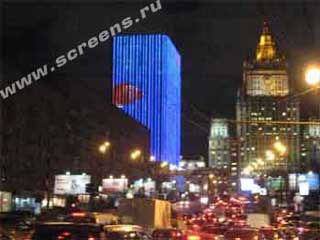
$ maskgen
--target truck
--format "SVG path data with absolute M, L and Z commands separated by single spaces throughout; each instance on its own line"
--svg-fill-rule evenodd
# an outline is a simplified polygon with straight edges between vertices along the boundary
M 248 213 L 247 216 L 247 224 L 254 228 L 260 228 L 267 225 L 270 225 L 270 218 L 268 214 L 260 213 Z
M 122 220 L 122 223 L 139 225 L 144 227 L 148 229 L 163 228 L 171 228 L 171 203 L 167 201 L 155 199 L 142 199 L 136 198 L 134 199 L 122 199 L 119 204 L 119 215 Z

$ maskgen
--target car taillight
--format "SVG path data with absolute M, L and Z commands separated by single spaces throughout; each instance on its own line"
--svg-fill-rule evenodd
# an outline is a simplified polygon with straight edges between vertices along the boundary
M 57 240 L 64 240 L 65 238 L 70 236 L 72 234 L 69 232 L 62 232 L 57 238 Z
M 175 231 L 171 233 L 171 236 L 174 238 L 180 237 L 183 235 L 179 232 L 175 232 Z
M 310 229 L 301 227 L 299 227 L 296 229 L 300 232 L 305 232 L 310 231 Z
M 75 212 L 71 213 L 71 216 L 76 217 L 85 217 L 86 215 L 86 213 L 80 212 Z
M 201 240 L 200 236 L 198 235 L 188 235 L 187 238 L 187 240 Z
M 87 239 L 90 240 L 96 240 L 96 238 L 91 236 Z

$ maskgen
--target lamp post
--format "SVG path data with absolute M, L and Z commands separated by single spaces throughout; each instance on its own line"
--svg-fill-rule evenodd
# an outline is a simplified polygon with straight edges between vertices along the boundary
M 109 141 L 107 141 L 105 142 L 99 146 L 99 149 L 100 153 L 105 154 L 107 150 L 108 150 L 111 145 Z
M 308 85 L 309 85 L 316 88 L 314 89 L 318 89 L 317 90 L 319 96 L 320 90 L 320 67 L 318 66 L 311 66 L 306 70 L 305 75 L 305 79 Z M 320 103 L 319 105 L 319 120 L 320 118 Z
M 108 141 L 103 142 L 105 143 L 100 144 L 99 148 L 98 149 L 101 154 L 101 158 L 100 163 L 98 168 L 100 169 L 98 171 L 99 175 L 97 181 L 98 185 L 100 180 L 101 182 L 103 178 L 103 173 L 104 169 L 103 166 L 103 162 L 105 159 L 105 157 L 104 157 L 111 146 L 111 143 Z
M 305 77 L 307 83 L 312 86 L 315 86 L 320 84 L 320 67 L 315 66 L 311 66 L 313 67 L 310 67 L 306 70 Z
M 133 151 L 130 155 L 130 156 L 132 160 L 136 160 L 140 158 L 142 153 L 141 150 L 137 149 Z

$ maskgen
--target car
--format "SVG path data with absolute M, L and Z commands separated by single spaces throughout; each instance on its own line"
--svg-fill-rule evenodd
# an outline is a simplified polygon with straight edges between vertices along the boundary
M 27 215 L 27 213 L 23 212 L 13 212 L 9 213 L 4 213 L 0 214 L 0 222 L 2 227 L 8 229 L 12 229 L 20 231 L 27 231 L 31 229 L 34 223 L 34 220 L 32 216 Z
M 77 212 L 73 212 L 67 215 L 63 220 L 67 222 L 80 223 L 91 223 L 96 224 L 97 222 L 95 217 L 90 213 L 78 211 Z
M 319 240 L 320 238 L 320 230 L 309 230 L 311 231 L 306 231 L 299 234 L 298 237 L 299 240 Z
M 311 229 L 318 230 L 320 229 L 320 220 L 319 222 L 315 221 L 309 221 L 311 222 L 307 222 L 306 225 L 307 227 Z
M 24 239 L 25 237 L 30 235 L 30 231 L 33 229 L 34 225 L 34 219 L 33 217 L 28 215 L 24 212 L 11 212 L 7 213 L 0 213 L 0 228 L 2 232 L 8 234 L 15 239 Z
M 85 223 L 60 222 L 59 222 L 49 222 L 45 223 L 41 223 L 35 226 L 35 230 L 32 236 L 32 240 L 89 240 L 96 240 L 103 239 L 102 231 L 101 227 L 95 224 Z
M 152 239 L 155 240 L 185 240 L 186 238 L 186 237 L 182 231 L 177 229 L 171 228 L 169 229 L 157 229 L 153 231 L 152 235 Z
M 14 240 L 14 237 L 8 234 L 1 231 L 0 232 L 0 240 Z
M 206 225 L 202 227 L 200 231 L 201 232 L 200 236 L 201 235 L 203 239 L 211 239 L 218 240 L 223 239 L 223 236 L 224 234 L 227 230 L 227 226 L 211 225 Z
M 107 240 L 152 240 L 152 237 L 147 233 L 143 227 L 136 225 L 105 225 L 103 228 L 104 233 L 105 231 L 105 236 Z
M 252 228 L 244 227 L 242 228 L 232 228 L 227 231 L 226 232 L 224 236 L 225 238 L 225 240 L 265 240 L 265 238 L 263 234 L 258 231 L 259 230 Z
M 276 240 L 285 239 L 286 237 L 284 233 L 280 230 L 271 226 L 269 228 L 269 226 L 267 227 L 263 227 L 258 231 L 263 234 L 266 240 Z

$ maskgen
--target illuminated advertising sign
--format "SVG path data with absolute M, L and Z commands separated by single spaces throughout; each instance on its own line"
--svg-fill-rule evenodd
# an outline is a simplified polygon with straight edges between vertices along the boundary
M 254 188 L 255 183 L 254 185 L 254 179 L 252 178 L 242 178 L 240 179 L 241 189 L 243 191 L 247 191 L 251 192 L 255 187 Z
M 198 184 L 190 183 L 189 186 L 189 192 L 192 193 L 200 193 L 201 191 L 201 186 Z
M 299 183 L 303 182 L 307 182 L 309 185 L 309 189 L 312 190 L 318 190 L 319 188 L 320 183 L 319 180 L 319 174 L 313 173 L 309 173 L 305 174 L 289 174 L 289 186 L 290 190 L 296 190 L 297 188 L 297 184 L 299 187 Z
M 186 178 L 183 176 L 175 176 L 171 178 L 172 180 L 176 182 L 176 187 L 179 192 L 185 192 L 186 188 Z
M 279 190 L 283 190 L 285 187 L 285 179 L 280 177 L 276 178 L 272 178 L 268 179 L 267 184 L 269 188 L 277 191 Z
M 0 191 L 0 212 L 7 212 L 11 211 L 12 203 L 12 194 L 9 192 Z
M 155 181 L 148 181 L 144 183 L 144 189 L 145 193 L 151 193 L 155 192 L 156 188 L 156 184 Z
M 307 182 L 299 182 L 299 192 L 301 196 L 305 196 L 309 195 L 309 189 L 310 191 L 309 183 Z
M 127 191 L 128 187 L 128 179 L 126 178 L 109 178 L 107 179 L 103 179 L 102 184 L 102 192 L 105 193 L 122 193 L 126 191 Z
M 136 181 L 135 181 L 133 185 L 134 193 L 138 193 L 142 191 L 144 194 L 149 195 L 152 193 L 154 193 L 156 190 L 156 182 L 151 179 L 149 179 L 145 180 L 141 179 Z
M 255 183 L 253 178 L 242 178 L 240 179 L 241 191 L 246 192 L 250 194 L 259 194 L 263 196 L 267 195 L 267 189 L 262 187 Z
M 91 181 L 91 176 L 89 175 L 56 175 L 55 177 L 54 190 L 54 194 L 61 195 L 72 195 L 85 194 L 86 192 L 86 184 L 89 184 Z

